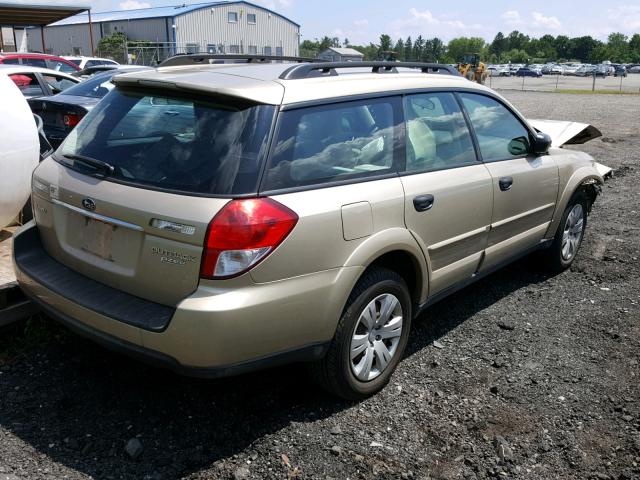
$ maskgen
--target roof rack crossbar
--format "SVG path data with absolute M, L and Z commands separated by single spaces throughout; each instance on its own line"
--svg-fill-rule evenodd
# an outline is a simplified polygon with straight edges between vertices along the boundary
M 264 63 L 274 61 L 299 62 L 319 62 L 320 60 L 305 57 L 287 56 L 262 55 L 244 54 L 218 54 L 198 53 L 196 54 L 181 54 L 170 57 L 161 62 L 158 67 L 194 65 L 202 65 L 218 63 Z
M 460 74 L 456 68 L 450 65 L 434 63 L 410 62 L 370 61 L 365 61 L 361 62 L 340 62 L 310 63 L 298 65 L 293 65 L 282 73 L 279 78 L 283 80 L 291 80 L 322 76 L 333 76 L 338 75 L 336 69 L 362 68 L 371 68 L 371 73 L 399 73 L 398 68 L 420 69 L 422 73 L 430 73 L 460 76 Z

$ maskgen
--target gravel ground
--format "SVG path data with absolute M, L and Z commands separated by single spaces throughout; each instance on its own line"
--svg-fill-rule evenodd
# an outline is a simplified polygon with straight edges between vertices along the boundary
M 71 478 L 203 479 L 328 478 L 511 478 L 640 479 L 640 340 L 639 197 L 640 97 L 568 95 L 504 92 L 529 117 L 579 120 L 600 126 L 605 136 L 581 147 L 617 170 L 591 214 L 585 242 L 571 270 L 554 277 L 544 276 L 525 260 L 485 279 L 432 307 L 416 323 L 407 354 L 386 390 L 359 404 L 340 402 L 321 392 L 305 377 L 303 366 L 292 366 L 237 378 L 210 382 L 181 378 L 105 351 L 39 318 L 0 334 L 0 480 Z

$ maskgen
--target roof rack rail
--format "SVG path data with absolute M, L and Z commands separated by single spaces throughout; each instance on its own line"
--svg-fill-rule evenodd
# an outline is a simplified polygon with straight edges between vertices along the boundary
M 260 55 L 246 54 L 208 54 L 198 53 L 196 54 L 179 54 L 168 58 L 161 62 L 158 67 L 208 64 L 231 63 L 264 63 L 274 61 L 299 62 L 321 62 L 321 60 L 303 57 L 289 56 Z
M 324 76 L 334 76 L 338 75 L 336 69 L 361 68 L 371 68 L 371 73 L 398 73 L 398 68 L 404 68 L 419 69 L 424 73 L 432 73 L 459 76 L 461 75 L 455 67 L 445 64 L 432 63 L 410 62 L 372 61 L 365 61 L 361 62 L 338 62 L 312 63 L 300 65 L 295 65 L 289 68 L 282 73 L 279 78 L 283 80 L 290 80 Z

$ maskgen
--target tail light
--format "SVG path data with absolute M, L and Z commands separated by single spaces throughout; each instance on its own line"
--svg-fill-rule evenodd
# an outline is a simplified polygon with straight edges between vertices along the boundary
M 212 220 L 209 224 L 204 244 L 204 250 L 201 267 L 201 277 L 215 279 L 233 277 L 245 272 L 266 258 L 291 232 L 298 220 L 297 214 L 285 206 L 269 198 L 231 200 Z
M 63 117 L 63 122 L 66 127 L 72 128 L 76 126 L 80 121 L 82 117 L 82 116 L 77 114 L 73 114 L 69 113 L 71 114 L 65 114 Z

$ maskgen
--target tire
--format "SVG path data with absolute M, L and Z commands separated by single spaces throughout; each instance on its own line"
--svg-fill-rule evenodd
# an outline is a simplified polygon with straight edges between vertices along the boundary
M 311 372 L 316 381 L 328 392 L 348 400 L 358 400 L 363 399 L 381 390 L 388 382 L 392 374 L 403 355 L 407 342 L 411 325 L 412 306 L 408 288 L 404 280 L 397 273 L 382 267 L 370 267 L 357 283 L 350 295 L 337 327 L 334 337 L 324 358 L 311 364 Z M 385 323 L 366 331 L 367 312 L 372 304 L 378 314 L 384 311 L 384 306 L 394 305 L 390 315 L 385 316 Z M 385 352 L 390 354 L 390 358 L 382 359 L 378 352 Z M 353 345 L 359 345 L 353 350 L 359 350 L 358 355 L 351 356 Z M 398 311 L 401 317 L 401 327 L 398 333 Z M 383 334 L 395 336 L 385 339 L 381 338 Z M 367 362 L 370 368 L 367 372 Z M 397 304 L 392 301 L 397 299 Z
M 559 273 L 569 268 L 575 259 L 582 242 L 587 225 L 587 214 L 590 206 L 589 202 L 589 198 L 584 191 L 579 190 L 571 197 L 565 210 L 562 215 L 561 220 L 551 245 L 547 250 L 541 252 L 541 257 L 542 263 L 546 270 L 552 273 Z M 570 229 L 571 232 L 567 230 L 573 220 L 569 222 L 569 217 L 573 211 L 575 216 L 580 208 L 582 213 L 574 218 L 582 220 L 580 232 L 577 237 L 575 233 L 577 228 Z

